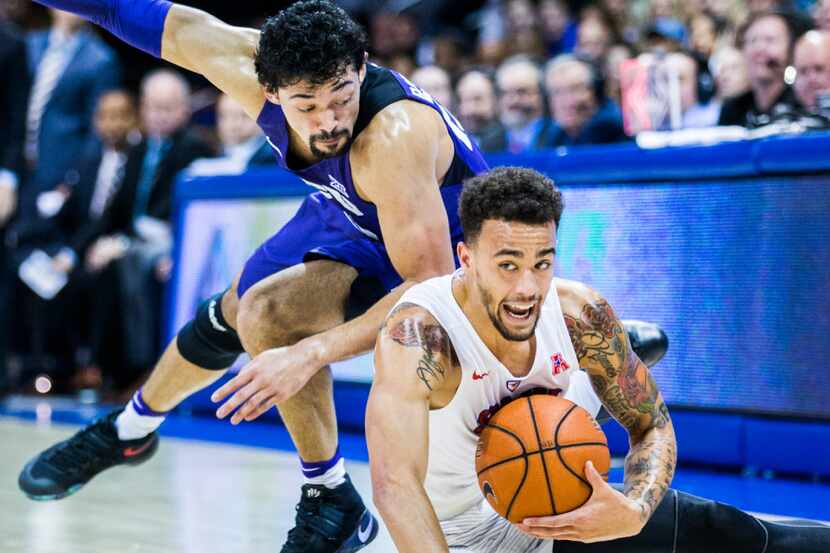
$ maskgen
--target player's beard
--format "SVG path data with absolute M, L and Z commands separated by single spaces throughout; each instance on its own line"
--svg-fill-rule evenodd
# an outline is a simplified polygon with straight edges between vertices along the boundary
M 322 132 L 311 136 L 309 142 L 309 147 L 312 154 L 319 159 L 323 159 L 335 157 L 343 153 L 349 144 L 350 138 L 350 132 L 346 129 L 342 129 L 332 132 Z M 327 149 L 321 149 L 317 147 L 316 142 L 342 138 L 343 136 L 346 139 L 341 147 L 333 150 Z
M 531 300 L 536 303 L 532 316 L 534 317 L 532 326 L 525 332 L 515 332 L 510 330 L 501 319 L 501 306 L 505 300 L 495 305 L 495 312 L 493 309 L 493 299 L 491 294 L 479 284 L 477 284 L 481 300 L 491 321 L 503 338 L 510 341 L 525 341 L 529 339 L 533 336 L 540 317 L 541 305 L 541 301 L 538 297 Z

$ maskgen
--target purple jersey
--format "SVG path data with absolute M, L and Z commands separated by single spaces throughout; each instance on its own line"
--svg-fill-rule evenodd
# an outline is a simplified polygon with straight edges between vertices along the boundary
M 412 100 L 429 106 L 438 111 L 445 123 L 454 145 L 454 158 L 441 184 L 441 191 L 450 224 L 450 229 L 452 237 L 460 237 L 462 232 L 457 212 L 458 200 L 464 179 L 485 171 L 488 167 L 476 145 L 467 135 L 455 117 L 429 95 L 397 72 L 368 63 L 366 76 L 360 90 L 360 109 L 353 133 L 353 140 L 367 126 L 375 114 L 390 104 L 400 100 Z M 349 158 L 350 145 L 338 156 L 326 159 L 300 169 L 289 167 L 287 161 L 289 138 L 288 126 L 280 105 L 267 102 L 257 120 L 275 153 L 280 167 L 292 172 L 309 185 L 321 191 L 329 201 L 336 202 L 350 222 L 364 235 L 373 240 L 383 241 L 376 206 L 361 199 L 355 190 Z

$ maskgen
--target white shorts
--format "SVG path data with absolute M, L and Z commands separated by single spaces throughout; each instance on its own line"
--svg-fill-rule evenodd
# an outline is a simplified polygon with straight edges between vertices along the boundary
M 497 514 L 483 498 L 478 505 L 450 519 L 445 520 L 440 523 L 449 546 L 449 550 L 453 553 L 551 553 L 553 541 L 534 538 L 522 532 L 515 526 Z

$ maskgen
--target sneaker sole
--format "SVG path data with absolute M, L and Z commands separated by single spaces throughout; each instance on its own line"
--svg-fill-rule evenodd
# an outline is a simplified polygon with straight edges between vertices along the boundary
M 72 495 L 82 488 L 84 484 L 79 484 L 69 488 L 65 491 L 61 493 L 57 494 L 39 495 L 35 495 L 24 492 L 27 497 L 32 500 L 37 501 L 45 501 L 58 500 Z
M 379 525 L 377 519 L 366 509 L 359 519 L 357 528 L 334 553 L 353 553 L 365 547 L 375 539 L 379 530 Z
M 31 500 L 44 502 L 58 500 L 71 496 L 77 492 L 92 480 L 96 474 L 86 482 L 71 486 L 62 492 L 54 494 L 33 494 L 26 491 L 19 485 L 22 492 Z M 142 464 L 154 456 L 158 448 L 159 442 L 157 438 L 149 449 L 141 455 L 127 460 L 114 466 L 137 466 Z M 107 470 L 114 467 L 110 467 L 103 470 Z

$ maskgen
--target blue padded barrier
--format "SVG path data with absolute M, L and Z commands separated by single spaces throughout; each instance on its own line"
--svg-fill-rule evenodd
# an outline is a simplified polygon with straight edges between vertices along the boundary
M 789 420 L 779 420 L 767 418 L 746 418 L 746 464 L 754 469 L 801 473 L 811 475 L 830 476 L 830 425 L 816 422 Z
M 756 170 L 759 174 L 804 173 L 812 173 L 830 170 L 830 132 L 825 132 L 789 137 L 785 139 L 769 139 L 758 142 L 754 156 L 756 165 Z

